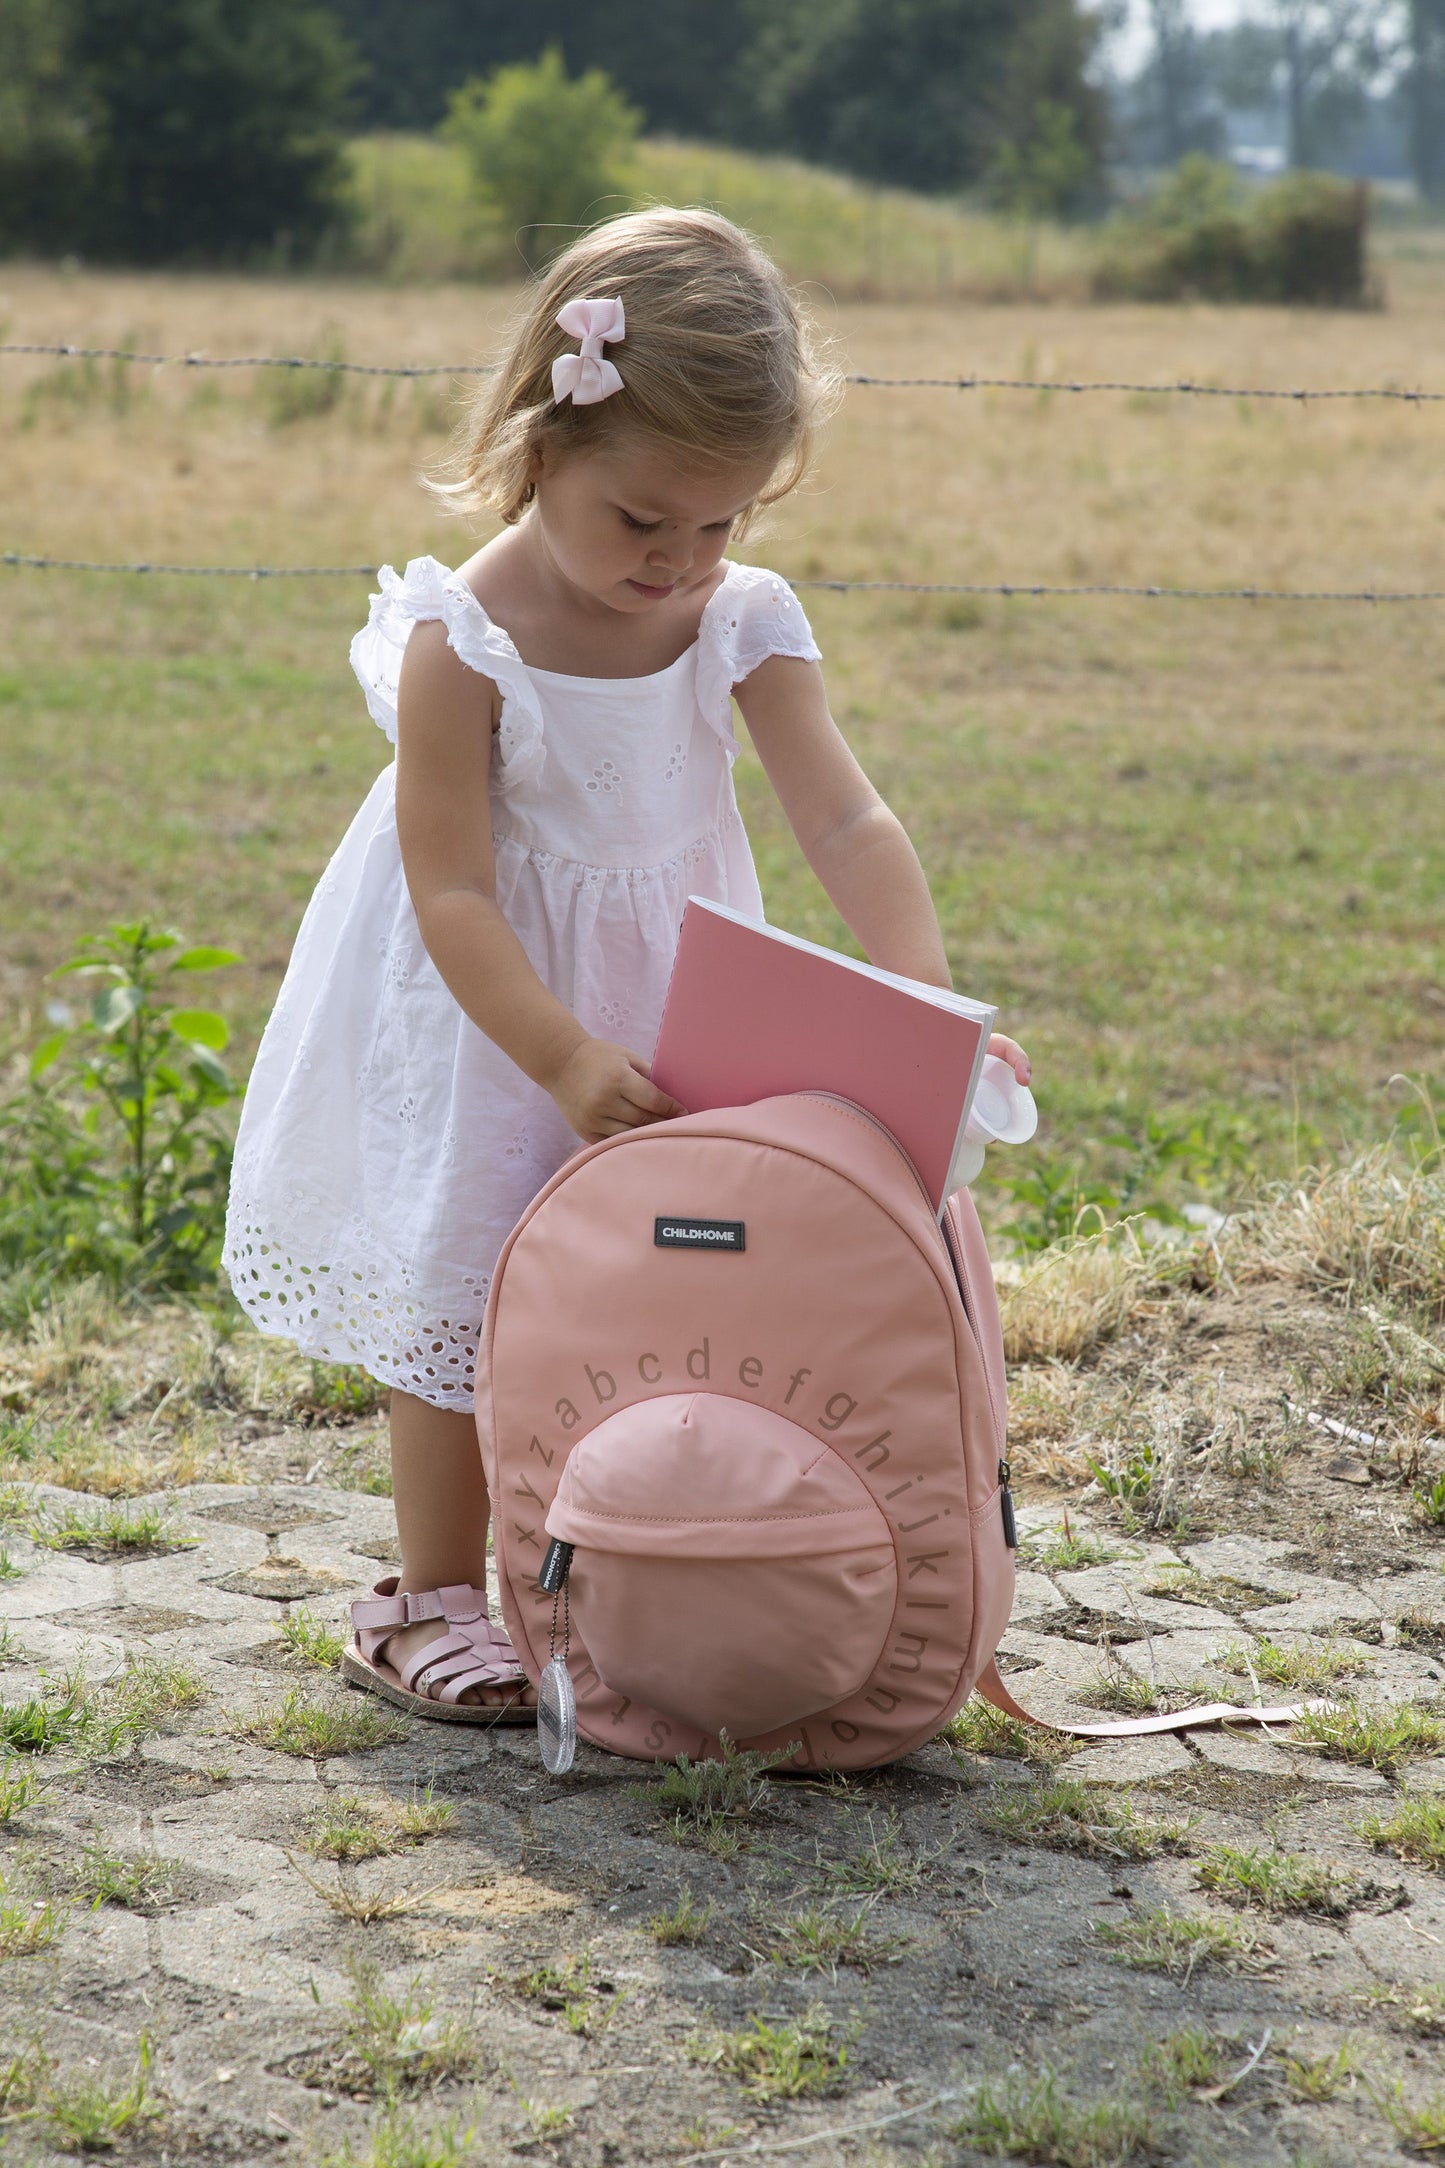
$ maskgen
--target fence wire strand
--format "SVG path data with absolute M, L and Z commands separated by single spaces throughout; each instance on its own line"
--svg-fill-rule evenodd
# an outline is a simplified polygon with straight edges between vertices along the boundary
M 1246 585 L 1218 588 L 1094 582 L 1062 585 L 1038 582 L 974 583 L 836 579 L 818 576 L 789 580 L 792 588 L 831 593 L 893 593 L 1022 599 L 1114 597 L 1151 600 L 1304 603 L 1436 603 L 1445 601 L 1445 589 L 1407 591 L 1364 588 L 1349 590 L 1280 589 Z M 7 569 L 260 580 L 283 578 L 375 578 L 381 568 L 374 565 L 328 566 L 243 566 L 73 560 L 8 552 L 0 554 L 0 566 Z
M 965 375 L 949 376 L 891 376 L 862 372 L 845 375 L 845 384 L 863 388 L 931 388 L 964 391 L 1007 391 L 1082 395 L 1103 393 L 1278 401 L 1300 405 L 1329 401 L 1373 400 L 1418 406 L 1445 402 L 1445 392 L 1392 386 L 1338 387 L 1218 386 L 1185 379 L 1157 382 Z M 156 354 L 110 347 L 85 347 L 65 342 L 46 343 L 0 342 L 0 355 L 46 356 L 65 359 L 104 360 L 147 366 L 227 370 L 253 368 L 324 371 L 339 374 L 410 379 L 477 376 L 495 373 L 495 364 L 478 363 L 408 365 L 372 364 L 339 358 L 266 355 L 215 357 L 199 351 L 176 354 Z

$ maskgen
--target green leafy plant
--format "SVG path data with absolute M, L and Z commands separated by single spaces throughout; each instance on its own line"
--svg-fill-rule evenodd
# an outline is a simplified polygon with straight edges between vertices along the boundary
M 695 2036 L 687 2045 L 690 2059 L 723 2069 L 740 2080 L 748 2094 L 760 2102 L 817 2095 L 835 2089 L 845 2078 L 852 2036 L 841 2033 L 827 2009 L 815 2004 L 796 2020 L 773 2020 L 756 2013 L 737 2031 Z
M 54 976 L 81 975 L 102 981 L 82 1018 L 72 1018 L 57 1002 L 51 1011 L 63 1019 L 32 1051 L 29 1089 L 0 1108 L 0 1272 L 17 1273 L 32 1299 L 62 1280 L 98 1273 L 113 1287 L 184 1288 L 207 1284 L 219 1258 L 231 1148 L 215 1117 L 239 1092 L 220 1059 L 230 1032 L 220 1013 L 188 1005 L 179 991 L 190 975 L 230 966 L 240 959 L 228 948 L 185 944 L 180 933 L 141 922 L 114 922 L 106 932 L 87 936 Z

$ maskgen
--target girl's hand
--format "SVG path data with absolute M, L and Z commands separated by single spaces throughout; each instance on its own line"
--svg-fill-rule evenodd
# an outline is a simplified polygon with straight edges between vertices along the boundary
M 986 1049 L 989 1054 L 1007 1062 L 1012 1068 L 1019 1085 L 1028 1086 L 1031 1078 L 1031 1063 L 1025 1052 L 1015 1041 L 1001 1034 L 993 1034 Z
M 588 1036 L 573 1049 L 548 1087 L 562 1114 L 584 1143 L 591 1144 L 635 1127 L 685 1114 L 687 1110 L 650 1081 L 649 1066 L 642 1058 L 617 1045 Z

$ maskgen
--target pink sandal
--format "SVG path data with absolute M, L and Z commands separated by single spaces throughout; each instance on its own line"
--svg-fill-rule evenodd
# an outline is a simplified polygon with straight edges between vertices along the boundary
M 376 1693 L 415 1714 L 438 1720 L 476 1724 L 535 1723 L 535 1708 L 523 1704 L 519 1695 L 529 1682 L 505 1630 L 489 1619 L 485 1592 L 461 1584 L 434 1591 L 398 1593 L 396 1575 L 376 1583 L 372 1596 L 350 1605 L 355 1641 L 342 1655 L 341 1672 L 352 1683 Z M 422 1620 L 444 1618 L 450 1630 L 393 1667 L 386 1662 L 382 1651 L 398 1629 Z M 512 1689 L 508 1699 L 497 1703 L 463 1703 L 460 1697 L 470 1689 Z

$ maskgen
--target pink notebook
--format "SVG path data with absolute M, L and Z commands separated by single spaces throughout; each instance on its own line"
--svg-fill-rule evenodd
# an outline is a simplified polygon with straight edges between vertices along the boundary
M 743 1104 L 781 1093 L 821 1089 L 856 1101 L 885 1125 L 908 1153 L 940 1212 L 955 1182 L 954 1169 L 996 1011 L 982 1003 L 876 969 L 707 900 L 691 896 L 686 907 L 652 1069 L 654 1080 L 692 1112 Z

